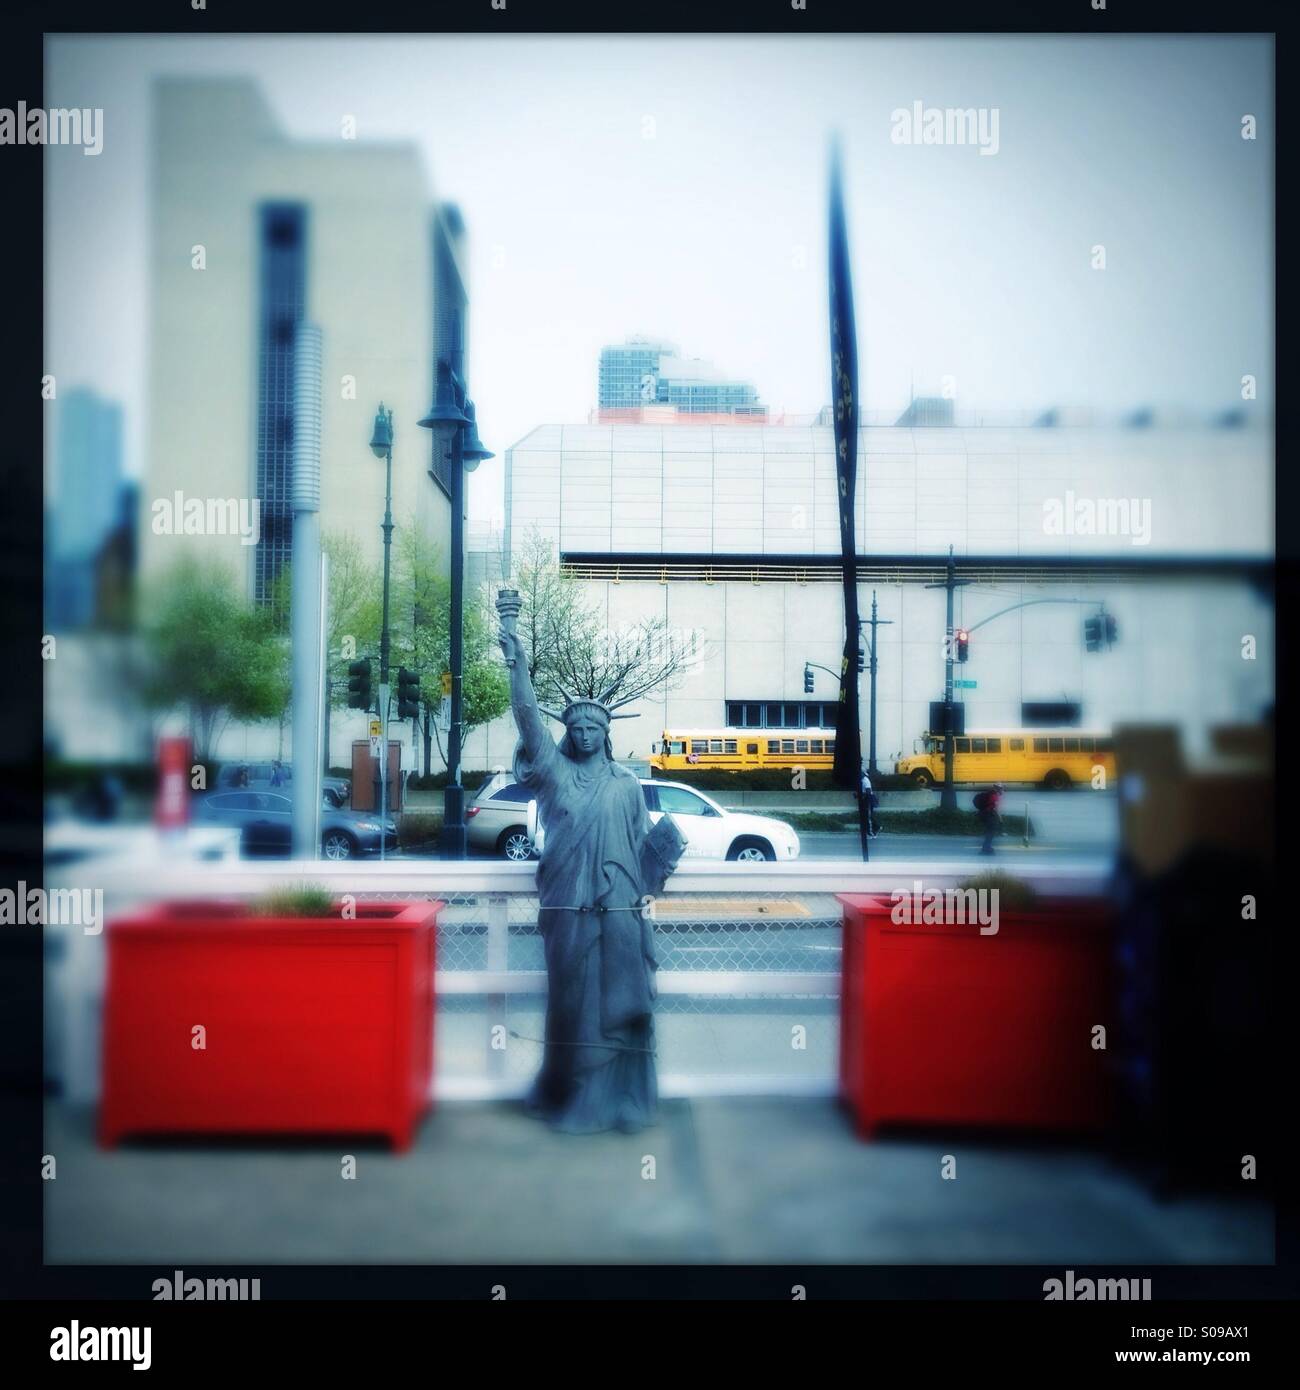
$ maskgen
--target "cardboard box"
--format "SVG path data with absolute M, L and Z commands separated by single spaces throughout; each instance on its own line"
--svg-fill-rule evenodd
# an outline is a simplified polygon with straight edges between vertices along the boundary
M 1180 731 L 1171 726 L 1120 725 L 1113 732 L 1120 800 L 1121 843 L 1127 856 L 1144 874 L 1157 875 L 1196 848 L 1238 853 L 1272 863 L 1274 827 L 1274 784 L 1271 731 L 1262 726 L 1224 726 L 1212 732 L 1213 753 L 1191 764 L 1183 754 Z

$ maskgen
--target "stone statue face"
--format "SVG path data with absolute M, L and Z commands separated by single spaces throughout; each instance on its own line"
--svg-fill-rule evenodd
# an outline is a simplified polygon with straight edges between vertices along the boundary
M 599 719 L 580 715 L 567 725 L 569 742 L 575 756 L 582 761 L 588 760 L 604 747 L 606 728 Z

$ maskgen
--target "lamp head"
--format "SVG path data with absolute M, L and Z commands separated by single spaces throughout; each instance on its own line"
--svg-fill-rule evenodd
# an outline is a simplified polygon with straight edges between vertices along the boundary
M 467 471 L 473 471 L 480 462 L 496 456 L 482 444 L 477 431 L 475 407 L 473 401 L 467 401 L 465 408 L 468 420 L 465 439 L 462 448 L 462 456 Z
M 468 422 L 468 418 L 458 402 L 455 376 L 448 364 L 440 362 L 438 366 L 437 384 L 434 402 L 427 415 L 419 421 L 420 426 L 434 430 L 445 443 L 451 440 L 457 431 Z
M 392 422 L 392 410 L 386 410 L 381 402 L 374 423 L 370 447 L 377 458 L 384 458 L 391 449 L 393 437 Z

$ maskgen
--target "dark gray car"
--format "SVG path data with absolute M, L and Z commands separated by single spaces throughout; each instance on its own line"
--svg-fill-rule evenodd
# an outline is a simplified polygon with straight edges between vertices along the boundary
M 244 788 L 275 791 L 280 787 L 289 788 L 292 784 L 292 766 L 286 763 L 279 764 L 279 780 L 276 779 L 276 762 L 259 762 L 229 763 L 222 766 L 218 775 L 217 790 L 240 790 Z M 322 780 L 322 791 L 331 805 L 341 807 L 346 806 L 350 796 L 351 784 L 347 779 L 325 776 Z
M 241 831 L 241 850 L 247 855 L 288 856 L 292 849 L 291 797 L 278 791 L 257 789 L 217 790 L 195 799 L 192 806 L 195 824 L 234 826 Z M 321 823 L 321 851 L 325 859 L 341 860 L 378 853 L 380 846 L 380 821 L 377 815 L 338 809 L 325 799 L 322 806 Z M 398 848 L 397 824 L 390 818 L 386 823 L 385 850 Z

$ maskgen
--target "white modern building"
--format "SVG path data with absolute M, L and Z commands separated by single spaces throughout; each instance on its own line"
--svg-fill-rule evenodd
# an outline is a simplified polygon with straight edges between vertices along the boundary
M 941 584 L 950 545 L 957 563 L 956 623 L 969 628 L 1013 605 L 1034 601 L 972 632 L 968 661 L 959 666 L 967 727 L 1019 725 L 1040 706 L 1069 705 L 1086 725 L 1133 719 L 1173 720 L 1184 726 L 1193 747 L 1215 721 L 1256 717 L 1273 700 L 1273 436 L 1271 426 L 1162 425 L 1158 419 L 1143 427 L 865 428 L 860 431 L 857 506 L 859 605 L 864 620 L 879 602 L 877 748 L 882 764 L 927 729 L 930 702 L 943 696 L 945 597 Z M 615 725 L 615 754 L 644 756 L 665 727 L 796 727 L 820 722 L 836 682 L 819 670 L 812 696 L 803 690 L 806 661 L 837 669 L 844 629 L 832 430 L 827 426 L 693 425 L 541 425 L 506 453 L 506 550 L 534 529 L 553 543 L 562 564 L 581 577 L 611 629 L 648 615 L 703 634 L 708 655 L 676 688 L 639 706 L 641 719 Z M 469 735 L 467 766 L 507 763 L 514 744 L 507 718 Z M 1086 652 L 1082 621 L 1102 603 L 1118 622 L 1119 643 L 1110 651 Z M 867 749 L 868 676 L 862 679 L 863 749 Z

